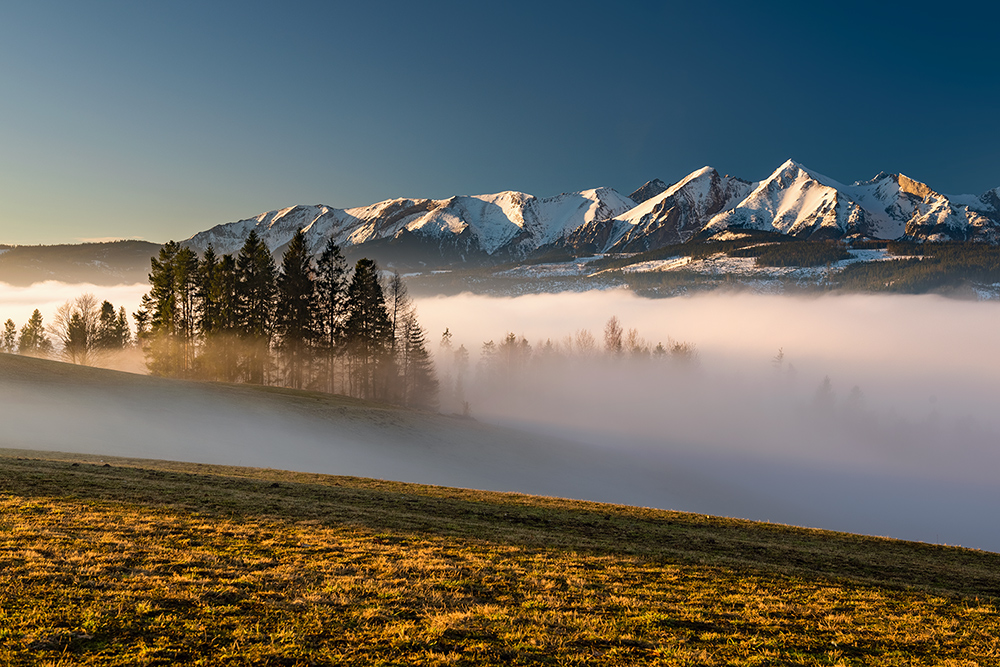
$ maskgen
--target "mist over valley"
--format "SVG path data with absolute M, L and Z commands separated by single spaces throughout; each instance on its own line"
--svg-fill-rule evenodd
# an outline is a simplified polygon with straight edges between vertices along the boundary
M 999 362 L 987 352 L 997 346 L 997 304 L 921 296 L 829 296 L 809 298 L 717 293 L 682 298 L 644 299 L 624 290 L 498 298 L 472 295 L 415 299 L 417 313 L 429 339 L 441 388 L 441 417 L 403 411 L 399 422 L 366 424 L 359 411 L 352 420 L 303 410 L 297 398 L 239 387 L 214 389 L 165 380 L 155 390 L 134 392 L 128 374 L 96 385 L 3 378 L 4 446 L 258 466 L 580 498 L 698 512 L 1000 550 L 987 510 L 1000 499 L 990 476 L 1000 459 L 995 444 L 1000 425 L 991 404 L 998 391 Z M 501 344 L 509 334 L 531 347 L 523 362 L 491 375 L 480 358 L 484 343 Z M 604 354 L 603 328 L 612 315 L 647 353 L 613 359 Z M 53 303 L 85 286 L 37 286 L 0 305 L 0 316 L 33 303 Z M 457 393 L 458 368 L 437 342 L 446 327 L 452 335 L 450 355 L 462 345 L 470 355 Z M 690 355 L 657 357 L 650 352 L 657 345 L 686 344 Z M 95 290 L 99 299 L 111 295 L 131 310 L 139 292 Z M 580 333 L 592 337 L 592 349 L 580 349 Z M 467 411 L 475 421 L 449 415 Z

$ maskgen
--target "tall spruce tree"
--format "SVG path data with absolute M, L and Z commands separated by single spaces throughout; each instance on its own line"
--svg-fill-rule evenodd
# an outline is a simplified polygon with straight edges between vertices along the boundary
M 238 353 L 237 344 L 239 336 L 238 310 L 238 282 L 235 257 L 226 253 L 221 259 L 215 273 L 211 288 L 217 303 L 216 321 L 213 330 L 213 348 L 214 377 L 228 381 L 235 381 L 238 376 Z
M 197 318 L 198 257 L 190 248 L 181 247 L 174 258 L 174 276 L 177 310 L 177 320 L 175 334 L 178 340 L 180 357 L 179 361 L 182 374 L 189 374 L 195 367 Z
M 88 352 L 91 346 L 91 339 L 86 322 L 80 311 L 75 311 L 71 315 L 67 324 L 65 338 L 63 342 L 63 356 L 71 363 L 86 365 L 90 361 Z
M 5 323 L 1 341 L 0 342 L 0 352 L 8 353 L 8 354 L 16 352 L 16 343 L 17 331 L 16 326 L 12 319 L 7 319 Z
M 140 338 L 146 357 L 147 366 L 151 374 L 169 376 L 179 374 L 183 368 L 182 357 L 178 337 L 180 314 L 176 284 L 175 260 L 180 248 L 179 244 L 172 240 L 161 247 L 157 257 L 151 259 L 151 271 L 149 275 L 150 291 L 143 299 L 142 307 L 135 315 L 137 327 L 143 329 Z M 148 330 L 144 326 L 148 321 Z
M 270 344 L 273 326 L 274 301 L 276 292 L 276 270 L 274 260 L 267 246 L 259 237 L 255 230 L 251 230 L 236 260 L 237 325 L 242 339 L 244 358 L 244 377 L 249 383 L 262 384 L 266 381 L 269 362 Z
M 93 348 L 100 351 L 112 349 L 115 347 L 114 334 L 116 314 L 114 306 L 111 302 L 104 300 L 101 305 L 98 317 L 98 321 L 96 329 L 94 333 Z
M 129 347 L 132 343 L 132 336 L 130 327 L 129 327 L 127 314 L 124 306 L 120 306 L 117 315 L 115 326 L 116 334 L 121 348 Z
M 412 302 L 408 294 L 407 288 L 398 271 L 394 271 L 388 282 L 386 292 L 386 305 L 392 328 L 392 347 L 394 352 L 405 344 L 404 322 L 409 318 Z
M 408 323 L 415 320 L 412 301 L 409 296 L 405 283 L 395 270 L 385 286 L 387 313 L 391 324 L 390 351 L 391 365 L 387 365 L 383 370 L 384 382 L 388 391 L 385 400 L 407 404 L 406 394 L 407 390 L 406 378 L 402 376 L 404 366 L 408 363 L 409 350 L 407 346 Z
M 219 268 L 218 258 L 210 242 L 198 266 L 197 273 L 197 311 L 196 315 L 199 334 L 204 340 L 217 330 L 219 322 L 219 296 L 214 288 Z
M 425 333 L 417 321 L 415 309 L 410 306 L 400 323 L 400 328 L 403 333 L 401 346 L 403 360 L 400 366 L 402 403 L 408 406 L 432 410 L 438 407 L 438 383 L 431 358 L 426 348 Z
M 96 330 L 92 346 L 96 351 L 105 352 L 123 349 L 128 341 L 129 333 L 127 322 L 124 318 L 124 310 L 120 313 L 116 312 L 115 307 L 106 299 L 101 306 Z
M 376 262 L 367 258 L 361 258 L 357 263 L 347 292 L 346 315 L 344 326 L 344 338 L 350 360 L 351 393 L 364 398 L 385 398 L 387 387 L 383 384 L 385 368 L 389 361 L 392 331 Z
M 348 279 L 348 268 L 339 246 L 330 238 L 327 243 L 317 263 L 317 333 L 324 360 L 324 370 L 327 391 L 332 392 L 336 391 L 336 363 L 340 352 Z
M 39 310 L 35 309 L 27 322 L 20 330 L 18 340 L 18 353 L 23 355 L 45 357 L 50 355 L 52 351 L 52 342 L 47 336 L 43 318 Z
M 226 379 L 220 364 L 220 349 L 223 343 L 219 334 L 221 317 L 220 312 L 220 302 L 221 296 L 217 288 L 220 268 L 219 260 L 211 242 L 198 264 L 197 273 L 196 308 L 197 334 L 200 341 L 200 352 L 196 362 L 197 372 L 200 377 L 217 380 Z
M 283 256 L 281 271 L 277 279 L 277 305 L 275 317 L 275 330 L 278 340 L 278 346 L 284 360 L 286 385 L 295 388 L 302 388 L 310 349 L 317 337 L 317 298 L 312 261 L 307 251 L 305 236 L 300 227 L 289 243 Z

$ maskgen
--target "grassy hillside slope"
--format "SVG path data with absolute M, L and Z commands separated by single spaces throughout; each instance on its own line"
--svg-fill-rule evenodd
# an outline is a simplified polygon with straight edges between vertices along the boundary
M 662 511 L 545 498 L 256 469 L 3 450 L 0 462 L 0 664 L 257 664 L 649 664 L 672 665 L 783 664 L 826 665 L 997 664 L 1000 654 L 997 596 L 1000 592 L 1000 554 Z
M 627 506 L 278 470 L 4 448 L 0 453 L 0 665 L 71 664 L 106 665 L 564 664 L 737 665 L 988 665 L 1000 663 L 1000 554 Z M 353 429 L 356 437 L 371 437 L 376 455 L 411 460 L 434 453 L 435 438 L 450 458 L 463 438 L 476 440 L 468 466 L 517 462 L 482 450 L 515 436 L 504 429 L 319 395 L 231 386 L 202 386 L 0 356 L 1 400 L 27 411 L 23 392 L 45 397 L 72 386 L 71 396 L 99 396 L 87 410 L 110 407 L 135 396 L 169 402 L 178 430 L 193 404 L 211 412 L 242 408 L 270 419 L 313 415 L 326 430 Z M 407 453 L 392 440 L 406 434 L 415 453 Z M 79 422 L 64 435 L 70 443 L 86 424 Z M 0 440 L 10 446 L 17 434 L 5 427 Z M 62 421 L 67 413 L 49 411 L 48 421 Z M 518 457 L 540 443 L 521 442 Z M 152 411 L 142 416 L 147 426 L 158 424 Z M 525 467 L 546 464 L 539 458 L 521 461 Z M 136 430 L 136 441 L 160 436 Z

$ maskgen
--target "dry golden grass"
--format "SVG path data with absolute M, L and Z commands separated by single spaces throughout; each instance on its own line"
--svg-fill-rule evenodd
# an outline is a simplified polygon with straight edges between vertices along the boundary
M 0 665 L 145 665 L 524 664 L 777 665 L 1000 665 L 1000 628 L 996 604 L 1000 586 L 1000 554 L 677 513 L 554 499 L 265 470 L 117 459 L 0 450 Z

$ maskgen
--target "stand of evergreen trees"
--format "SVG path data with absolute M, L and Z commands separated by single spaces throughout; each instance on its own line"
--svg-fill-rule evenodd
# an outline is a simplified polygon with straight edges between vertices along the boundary
M 279 269 L 266 245 L 253 230 L 237 255 L 218 257 L 210 245 L 203 257 L 171 240 L 151 262 L 150 287 L 134 317 L 151 374 L 272 385 L 319 390 L 431 409 L 437 406 L 437 380 L 422 330 L 404 284 L 397 274 L 385 285 L 375 261 L 361 258 L 350 273 L 339 247 L 330 240 L 318 260 L 309 255 L 303 233 L 300 229 L 286 247 Z
M 35 309 L 27 322 L 18 330 L 13 320 L 7 319 L 4 325 L 3 333 L 0 337 L 0 352 L 25 355 L 29 356 L 46 357 L 50 356 L 52 352 L 52 341 L 48 338 L 42 316 L 39 310 Z

